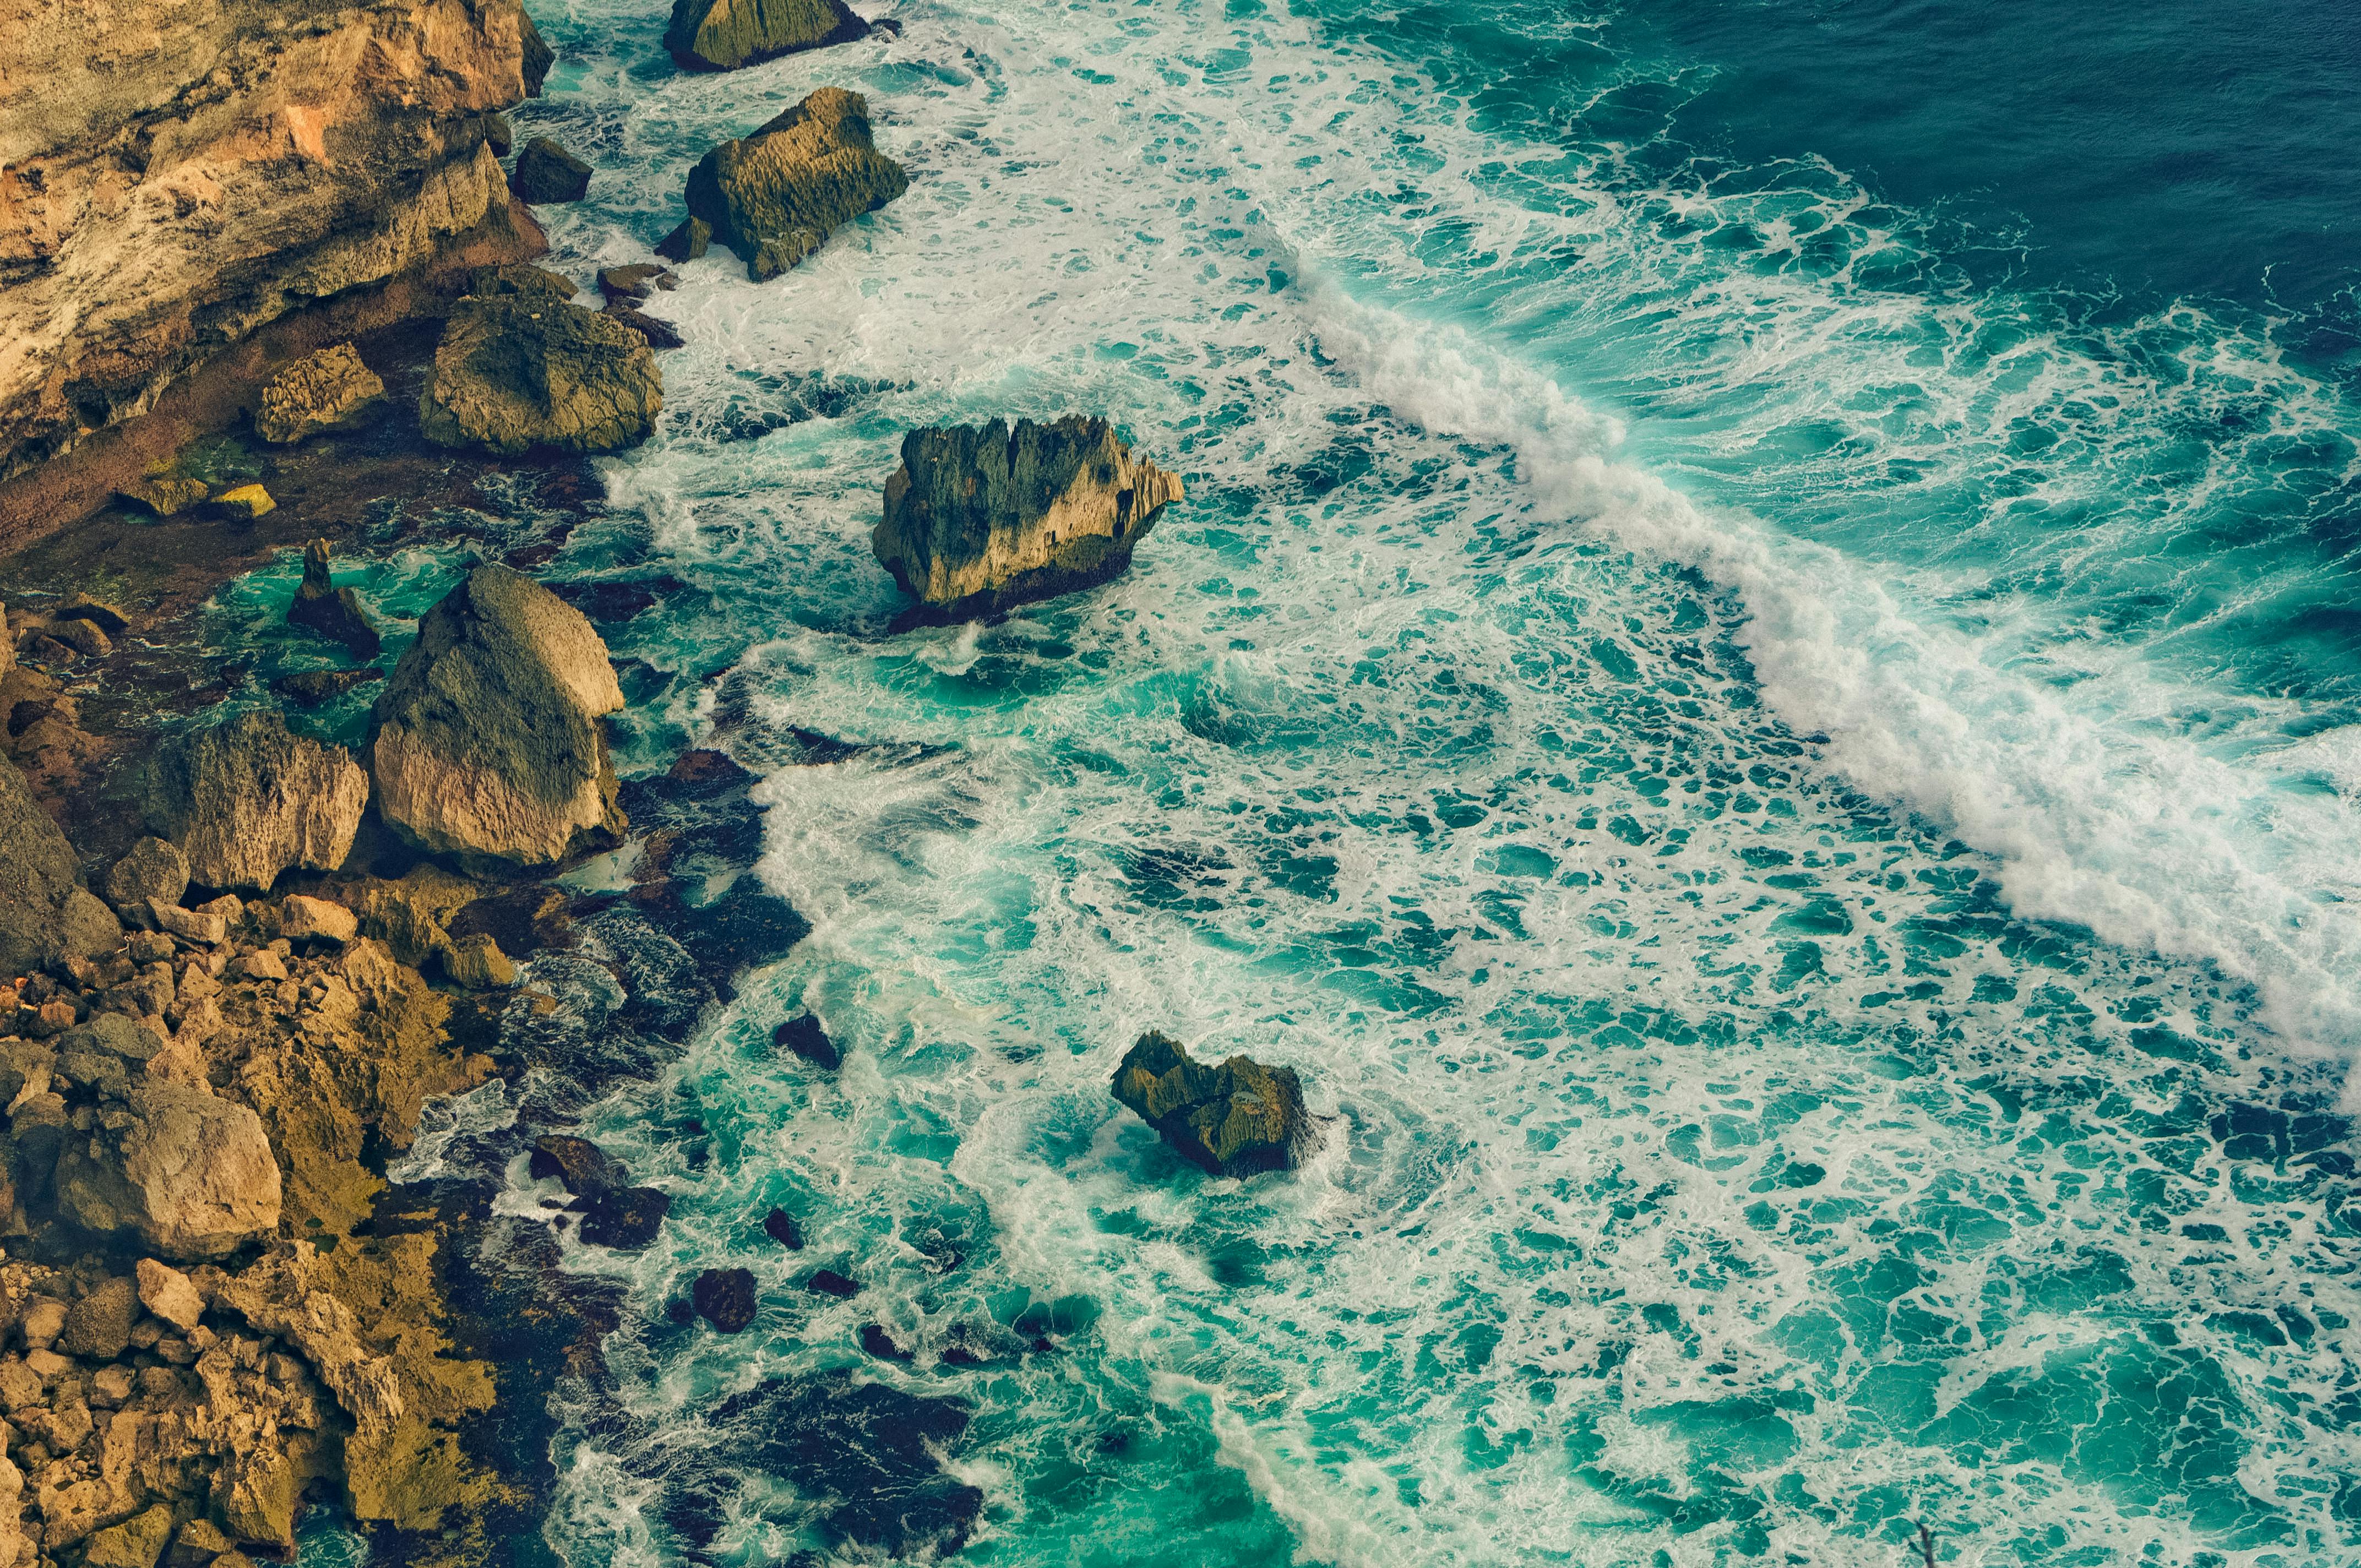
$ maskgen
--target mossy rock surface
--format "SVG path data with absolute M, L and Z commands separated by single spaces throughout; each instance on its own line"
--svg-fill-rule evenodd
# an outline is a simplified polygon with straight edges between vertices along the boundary
M 884 206 L 907 191 L 905 169 L 874 148 L 865 98 L 840 88 L 821 88 L 745 137 L 728 141 L 709 151 L 690 172 L 686 201 L 692 219 L 708 225 L 713 240 L 727 246 L 745 263 L 753 280 L 764 280 L 800 262 L 845 223 Z
M 853 40 L 867 35 L 870 26 L 840 0 L 675 0 L 664 44 L 683 70 L 717 71 L 739 68 L 788 53 Z

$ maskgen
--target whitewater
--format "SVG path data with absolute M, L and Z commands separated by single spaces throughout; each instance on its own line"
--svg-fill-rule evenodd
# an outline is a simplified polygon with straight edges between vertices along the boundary
M 1898 1563 L 1925 1520 L 1949 1563 L 2324 1565 L 2361 1560 L 2349 1069 L 2361 1031 L 2361 692 L 2347 663 L 2257 630 L 2335 603 L 2316 525 L 2360 474 L 2346 391 L 2286 353 L 2276 319 L 2181 301 L 2109 311 L 1973 281 L 1946 251 L 1956 232 L 1810 156 L 1752 163 L 1671 137 L 1686 77 L 1608 48 L 1609 18 L 1169 4 L 895 7 L 902 32 L 718 77 L 675 72 L 655 9 L 593 0 L 535 11 L 561 61 L 519 132 L 556 135 L 598 169 L 587 204 L 541 210 L 564 271 L 646 260 L 697 156 L 827 83 L 862 91 L 911 191 L 767 285 L 716 251 L 653 305 L 679 327 L 656 439 L 602 466 L 607 506 L 547 571 L 576 581 L 662 569 L 684 587 L 608 639 L 654 696 L 625 717 L 625 774 L 713 743 L 764 774 L 762 876 L 814 929 L 704 1026 L 660 1083 L 615 1094 L 585 1129 L 675 1199 L 664 1239 L 636 1255 L 566 1245 L 566 1267 L 622 1281 L 635 1314 L 608 1347 L 638 1439 L 580 1412 L 561 1439 L 549 1547 L 570 1565 L 777 1562 L 818 1546 L 809 1500 L 750 1472 L 708 1545 L 679 1536 L 664 1492 L 707 1409 L 766 1376 L 840 1367 L 968 1406 L 974 1422 L 945 1462 L 987 1499 L 968 1561 L 1012 1563 Z M 890 634 L 898 598 L 868 548 L 882 485 L 910 427 L 1101 411 L 1190 487 L 1115 583 L 989 625 Z M 1107 1097 L 1115 1060 L 1145 1028 L 1300 1069 L 1327 1136 L 1309 1168 L 1240 1184 L 1197 1176 Z M 672 1326 L 664 1307 L 716 1264 L 755 1270 L 765 1314 L 734 1339 Z M 601 970 L 555 957 L 526 971 L 591 1029 L 618 1002 Z M 771 1053 L 771 1027 L 808 1008 L 848 1052 L 834 1076 Z M 983 1324 L 1060 1348 L 962 1371 L 940 1351 Z M 449 563 L 390 565 L 376 602 L 430 598 Z M 1550 45 L 1588 62 L 1542 86 L 1491 67 Z M 752 1223 L 774 1203 L 803 1217 L 805 1253 L 768 1248 Z M 838 1304 L 796 1284 L 833 1258 L 871 1288 Z M 917 1352 L 906 1365 L 863 1356 L 865 1320 Z M 869 748 L 813 764 L 797 731 Z M 541 1196 L 519 1163 L 507 1206 L 527 1215 Z M 499 1084 L 457 1114 L 502 1116 Z

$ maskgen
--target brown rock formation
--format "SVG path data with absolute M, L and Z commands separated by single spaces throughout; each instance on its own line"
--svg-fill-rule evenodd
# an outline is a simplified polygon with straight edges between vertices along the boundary
M 1115 1098 L 1155 1126 L 1170 1146 L 1211 1174 L 1236 1178 L 1266 1170 L 1293 1168 L 1316 1145 L 1316 1130 L 1305 1112 L 1299 1076 L 1290 1068 L 1268 1069 L 1240 1054 L 1214 1068 L 1196 1062 L 1179 1043 L 1153 1030 L 1140 1037 L 1119 1066 L 1111 1088 Z
M 266 442 L 287 444 L 344 422 L 367 403 L 384 394 L 384 382 L 364 364 L 352 345 L 346 343 L 321 350 L 289 366 L 264 387 L 255 418 L 255 432 Z
M 428 440 L 517 455 L 540 445 L 578 452 L 608 451 L 632 445 L 647 436 L 662 406 L 662 383 L 646 340 L 613 318 L 559 300 L 507 294 L 465 299 L 454 312 L 436 353 L 434 371 L 420 400 L 420 428 Z
M 368 797 L 367 774 L 346 749 L 291 734 L 278 714 L 250 711 L 232 720 L 181 736 L 160 751 L 155 762 L 149 810 L 156 828 L 181 848 L 192 879 L 204 887 L 268 890 L 279 874 L 291 867 L 333 871 L 348 853 Z
M 486 115 L 534 91 L 547 55 L 516 0 L 380 0 L 288 9 L 253 0 L 162 9 L 133 0 L 93 0 L 83 5 L 16 7 L 0 28 L 0 476 L 16 472 L 150 406 L 174 378 L 291 311 L 406 273 L 489 224 L 532 236 L 530 219 L 514 219 L 497 161 L 485 141 Z
M 710 150 L 690 172 L 685 195 L 690 217 L 658 250 L 678 259 L 702 251 L 692 232 L 697 224 L 705 225 L 711 238 L 734 249 L 756 282 L 775 277 L 818 248 L 836 228 L 895 199 L 908 188 L 906 171 L 874 148 L 865 98 L 838 88 L 825 86 L 744 137 L 729 141 Z
M 1013 432 L 999 419 L 983 427 L 913 431 L 903 443 L 903 466 L 885 483 L 884 517 L 873 534 L 873 551 L 904 590 L 920 601 L 919 616 L 928 620 L 959 620 L 1093 586 L 1120 573 L 1164 506 L 1184 496 L 1180 479 L 1133 456 L 1104 419 L 1070 417 L 1046 426 L 1020 420 Z
M 868 34 L 870 26 L 840 0 L 675 0 L 664 42 L 677 64 L 686 71 L 731 70 L 792 52 L 857 39 Z

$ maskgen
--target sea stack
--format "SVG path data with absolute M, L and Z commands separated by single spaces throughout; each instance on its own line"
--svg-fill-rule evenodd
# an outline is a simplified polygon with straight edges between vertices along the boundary
M 874 554 L 904 590 L 918 601 L 917 620 L 951 623 L 1095 586 L 1121 573 L 1164 506 L 1185 496 L 1181 479 L 1132 455 L 1105 419 L 1073 416 L 1045 425 L 1019 420 L 1014 430 L 997 418 L 983 427 L 918 430 L 905 437 L 902 466 L 884 484 L 884 519 L 872 534 Z
M 1317 1145 L 1317 1133 L 1304 1108 L 1300 1078 L 1291 1068 L 1268 1069 L 1242 1055 L 1232 1056 L 1216 1068 L 1193 1060 L 1181 1045 L 1152 1030 L 1139 1037 L 1116 1071 L 1111 1089 L 1115 1099 L 1155 1126 L 1169 1146 L 1210 1174 L 1233 1178 L 1296 1167 Z

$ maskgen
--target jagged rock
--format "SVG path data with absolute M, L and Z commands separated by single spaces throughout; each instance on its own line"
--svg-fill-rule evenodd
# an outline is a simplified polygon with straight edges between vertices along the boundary
M 619 1250 L 630 1250 L 643 1246 L 653 1241 L 669 1209 L 670 1197 L 657 1188 L 637 1187 L 612 1190 L 596 1196 L 581 1214 L 580 1235 L 584 1243 Z
M 155 1259 L 141 1258 L 135 1269 L 138 1301 L 151 1314 L 185 1333 L 197 1326 L 204 1306 L 203 1298 L 188 1276 Z
M 504 114 L 489 114 L 483 117 L 482 126 L 486 144 L 497 158 L 507 158 L 514 150 L 514 135 L 512 124 Z
M 269 444 L 291 444 L 346 423 L 358 410 L 385 393 L 384 382 L 364 364 L 351 344 L 343 344 L 322 349 L 287 367 L 267 384 L 260 394 L 253 420 L 257 435 Z
M 94 658 L 104 658 L 113 652 L 113 641 L 99 626 L 91 621 L 80 620 L 54 620 L 48 629 L 48 635 L 79 654 Z
M 686 198 L 690 215 L 708 225 L 712 239 L 729 247 L 746 263 L 750 277 L 758 282 L 776 276 L 818 247 L 836 228 L 895 199 L 908 188 L 906 170 L 873 147 L 865 98 L 838 88 L 821 88 L 743 138 L 727 141 L 706 153 L 688 176 Z
M 251 710 L 229 721 L 179 736 L 159 750 L 151 773 L 150 823 L 181 848 L 192 879 L 204 887 L 265 890 L 289 867 L 334 871 L 348 854 L 369 794 L 368 775 L 346 749 L 292 735 L 278 714 Z
M 112 637 L 120 637 L 131 629 L 132 623 L 128 615 L 118 607 L 104 602 L 83 591 L 76 591 L 53 614 L 52 620 L 60 620 L 80 619 L 93 621 Z
M 534 137 L 526 144 L 511 176 L 510 185 L 516 197 L 529 204 L 566 203 L 581 201 L 587 196 L 592 167 L 566 150 L 561 145 L 550 137 Z
M 209 494 L 209 487 L 202 480 L 167 477 L 145 479 L 116 492 L 120 499 L 135 504 L 158 517 L 170 517 L 205 501 Z
M 445 956 L 445 973 L 452 982 L 470 991 L 508 990 L 518 982 L 515 966 L 500 949 L 495 938 L 485 933 L 477 933 L 463 938 L 455 938 L 452 948 Z
M 1104 419 L 1069 417 L 1046 426 L 1021 420 L 1013 431 L 997 418 L 983 427 L 918 430 L 905 437 L 902 466 L 885 484 L 884 517 L 873 534 L 873 553 L 929 620 L 956 621 L 1092 587 L 1120 573 L 1165 506 L 1184 495 L 1181 480 L 1131 455 Z
M 475 884 L 427 864 L 414 867 L 396 883 L 372 879 L 359 885 L 357 911 L 363 934 L 386 943 L 401 963 L 423 969 L 436 961 L 445 961 L 455 947 L 446 927 L 452 917 L 478 894 Z
M 280 933 L 292 942 L 327 941 L 340 945 L 352 941 L 357 934 L 358 920 L 355 912 L 336 903 L 303 895 L 291 895 L 280 902 Z
M 788 53 L 859 39 L 869 32 L 869 25 L 839 0 L 675 0 L 664 44 L 678 65 L 692 71 L 736 69 Z
M 669 270 L 651 264 L 631 264 L 603 269 L 598 273 L 598 284 L 602 293 L 610 301 L 640 302 L 647 299 L 652 291 L 658 289 L 670 291 L 677 288 L 678 278 Z
M 60 1210 L 77 1223 L 96 1233 L 127 1232 L 167 1257 L 200 1258 L 224 1255 L 249 1238 L 275 1231 L 281 1206 L 281 1178 L 260 1120 L 250 1108 L 185 1085 L 142 1081 L 126 1091 L 121 1127 L 97 1126 L 87 1142 L 68 1143 L 54 1178 Z
M 518 15 L 521 25 L 521 78 L 527 97 L 540 97 L 548 72 L 555 63 L 555 55 L 543 39 L 530 16 L 520 8 Z
M 655 246 L 656 253 L 669 259 L 683 262 L 700 258 L 707 254 L 713 236 L 713 226 L 704 219 L 693 215 L 686 219 Z
M 785 1049 L 815 1066 L 832 1070 L 841 1065 L 841 1054 L 815 1015 L 805 1012 L 776 1025 L 772 1036 L 773 1047 Z
M 105 900 L 120 911 L 148 904 L 177 907 L 189 883 L 189 866 L 179 850 L 168 840 L 144 836 L 109 871 L 105 884 Z
M 173 1509 L 169 1503 L 159 1503 L 122 1523 L 96 1532 L 90 1539 L 82 1559 L 83 1568 L 155 1568 L 173 1531 Z
M 481 565 L 422 619 L 417 641 L 403 656 L 373 714 L 372 758 L 381 814 L 396 830 L 425 850 L 470 861 L 541 865 L 581 849 L 613 843 L 626 826 L 598 718 L 624 705 L 604 643 L 583 615 L 531 579 L 502 565 Z
M 586 1138 L 569 1135 L 544 1135 L 537 1139 L 529 1160 L 529 1171 L 533 1179 L 557 1179 L 575 1196 L 593 1197 L 631 1185 L 629 1168 Z
M 308 709 L 336 700 L 359 687 L 384 680 L 383 670 L 373 667 L 351 670 L 306 671 L 276 677 L 270 682 L 271 691 Z
M 805 1242 L 799 1228 L 794 1218 L 780 1208 L 773 1207 L 763 1220 L 763 1229 L 770 1238 L 787 1249 L 800 1251 Z
M 114 915 L 79 883 L 77 856 L 62 832 L 35 801 L 28 786 L 13 763 L 0 757 L 0 980 L 27 973 L 60 956 L 96 957 L 114 951 L 121 942 L 121 927 Z
M 701 1272 L 692 1286 L 693 1310 L 720 1333 L 736 1333 L 743 1331 L 754 1319 L 758 1307 L 754 1276 L 748 1268 L 708 1268 Z
M 107 1280 L 71 1306 L 60 1344 L 63 1353 L 84 1359 L 111 1360 L 122 1354 L 128 1345 L 140 1304 L 133 1280 L 120 1277 Z
M 676 349 L 685 345 L 685 341 L 667 323 L 615 302 L 609 302 L 601 313 L 638 333 L 653 350 Z
M 1304 1108 L 1299 1077 L 1291 1068 L 1268 1069 L 1240 1054 L 1214 1069 L 1195 1062 L 1178 1043 L 1153 1030 L 1142 1036 L 1117 1069 L 1111 1090 L 1116 1099 L 1155 1127 L 1171 1147 L 1210 1173 L 1234 1178 L 1295 1166 L 1316 1145 L 1316 1133 Z
M 579 452 L 610 451 L 634 444 L 647 436 L 662 406 L 662 382 L 646 341 L 612 318 L 561 301 L 506 295 L 465 299 L 448 320 L 420 407 L 421 432 L 436 444 L 519 454 L 539 445 Z
M 570 302 L 580 291 L 573 281 L 563 275 L 534 265 L 519 263 L 478 269 L 469 278 L 468 295 L 480 298 L 519 296 L 542 301 Z
M 212 499 L 212 506 L 232 521 L 249 521 L 258 519 L 276 509 L 276 501 L 260 483 L 249 483 L 233 488 Z
M 332 580 L 329 541 L 315 538 L 305 546 L 302 579 L 287 614 L 290 622 L 313 630 L 345 646 L 356 659 L 367 663 L 379 657 L 381 638 L 350 587 L 338 588 Z

